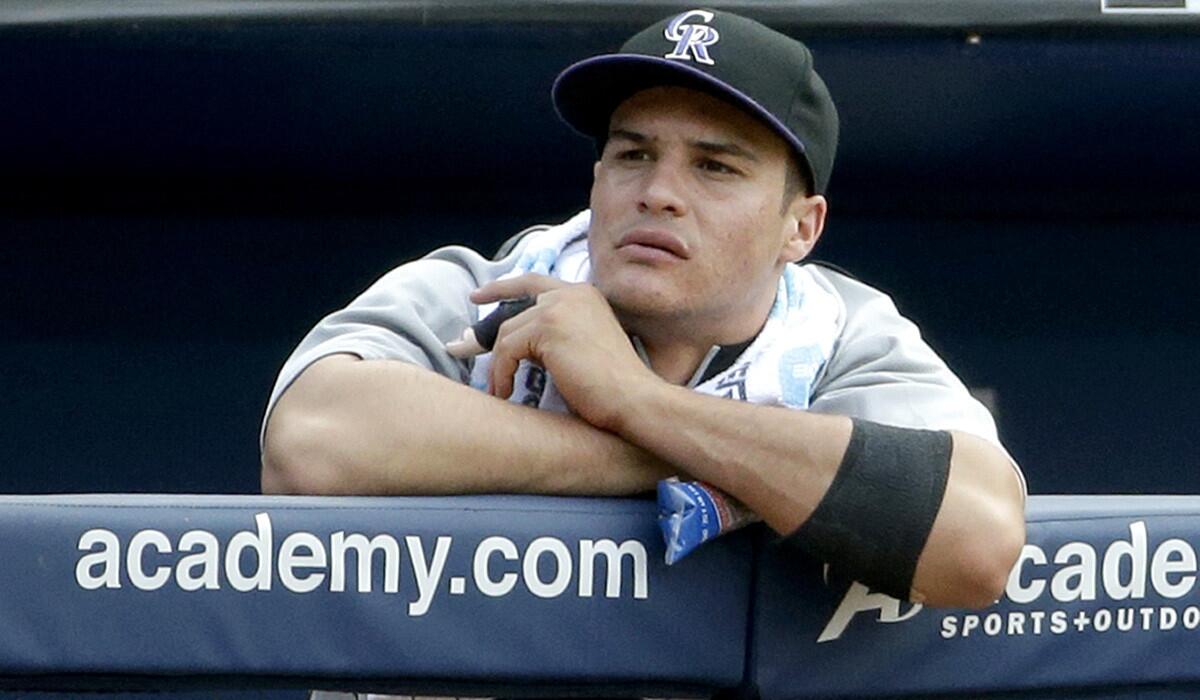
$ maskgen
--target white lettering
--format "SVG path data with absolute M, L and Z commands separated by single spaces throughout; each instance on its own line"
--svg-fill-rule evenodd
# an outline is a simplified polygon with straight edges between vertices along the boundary
M 971 632 L 979 627 L 980 619 L 978 615 L 972 615 L 964 616 L 964 622 L 962 630 L 962 637 L 969 637 Z
M 313 591 L 325 581 L 325 573 L 312 573 L 306 576 L 297 576 L 294 569 L 324 569 L 326 565 L 326 552 L 323 542 L 312 533 L 298 532 L 288 536 L 282 543 L 278 561 L 279 576 L 286 589 L 298 593 L 305 593 Z M 305 554 L 297 553 L 300 549 L 308 550 Z
M 1070 602 L 1077 600 L 1096 600 L 1096 552 L 1090 545 L 1080 542 L 1072 542 L 1065 545 L 1056 552 L 1054 562 L 1058 564 L 1067 564 L 1073 559 L 1077 559 L 1078 563 L 1060 569 L 1054 576 L 1051 582 L 1051 594 L 1057 601 Z M 1077 583 L 1072 586 L 1069 582 L 1073 579 L 1077 579 Z
M 1046 615 L 1045 611 L 1034 611 L 1030 613 L 1030 618 L 1034 626 L 1034 634 L 1039 636 L 1042 632 L 1042 623 Z
M 197 546 L 202 547 L 201 551 L 181 558 L 176 566 L 175 576 L 177 584 L 185 591 L 196 591 L 202 588 L 209 590 L 219 590 L 218 572 L 220 567 L 219 558 L 219 542 L 212 533 L 201 530 L 187 531 L 180 539 L 178 549 L 180 553 L 193 552 Z M 194 576 L 191 572 L 198 567 L 203 567 L 200 576 Z
M 498 552 L 508 561 L 514 561 L 519 558 L 517 548 L 512 541 L 504 537 L 492 536 L 483 540 L 476 549 L 473 564 L 473 571 L 476 587 L 487 596 L 496 597 L 507 595 L 516 585 L 518 578 L 517 574 L 511 572 L 503 574 L 499 581 L 491 579 L 489 573 L 489 560 L 492 554 Z
M 984 631 L 987 636 L 997 636 L 1003 629 L 1003 617 L 998 613 L 991 613 L 986 616 L 983 627 Z
M 142 560 L 144 551 L 150 545 L 160 554 L 172 552 L 170 541 L 163 532 L 156 530 L 143 530 L 136 533 L 129 542 L 126 565 L 131 583 L 140 590 L 157 590 L 167 583 L 171 575 L 169 566 L 157 566 L 153 575 L 147 575 L 144 569 Z
M 940 617 L 938 634 L 942 639 L 967 638 L 982 633 L 988 637 L 1007 636 L 1013 637 L 1025 635 L 1028 629 L 1030 634 L 1041 635 L 1044 627 L 1043 622 L 1049 617 L 1049 631 L 1058 636 L 1071 631 L 1105 633 L 1115 630 L 1124 633 L 1137 629 L 1167 632 L 1181 626 L 1189 630 L 1200 630 L 1200 606 L 1190 606 L 1181 610 L 1170 607 L 1142 607 L 1100 608 L 1074 611 L 1066 610 L 1020 612 L 1014 611 L 962 615 L 948 614 Z
M 900 601 L 894 598 L 881 593 L 873 593 L 861 583 L 854 582 L 848 589 L 837 609 L 819 636 L 817 642 L 820 643 L 838 639 L 856 614 L 873 610 L 879 611 L 877 621 L 889 623 L 902 622 L 913 617 L 922 609 L 922 605 L 916 604 L 905 614 L 900 614 Z
M 91 529 L 82 534 L 77 546 L 77 550 L 91 552 L 82 556 L 77 563 L 75 574 L 78 585 L 85 590 L 94 590 L 102 588 L 120 589 L 120 544 L 115 532 L 102 529 Z M 96 567 L 100 567 L 101 571 L 97 576 L 92 570 Z M 100 551 L 92 552 L 93 548 L 101 546 Z
M 572 572 L 572 564 L 569 550 L 562 541 L 551 537 L 542 537 L 531 542 L 523 558 L 523 572 L 525 584 L 528 590 L 536 596 L 544 598 L 551 598 L 562 594 L 569 585 Z M 557 561 L 555 578 L 550 583 L 542 582 L 538 569 L 538 562 L 544 553 L 550 553 Z
M 1179 599 L 1194 591 L 1199 571 L 1196 550 L 1187 542 L 1179 538 L 1165 540 L 1148 557 L 1148 533 L 1145 521 L 1135 521 L 1128 524 L 1129 538 L 1114 540 L 1105 548 L 1102 559 L 1090 544 L 1083 542 L 1067 542 L 1054 553 L 1053 563 L 1061 566 L 1050 579 L 1050 593 L 1055 600 L 1066 602 L 1097 600 L 1097 585 L 1103 583 L 1103 594 L 1112 600 L 1141 599 L 1145 597 L 1147 574 L 1155 592 L 1166 598 Z M 1046 565 L 1047 554 L 1041 547 L 1027 543 L 1009 575 L 1005 592 L 1009 600 L 1018 604 L 1030 604 L 1045 593 L 1045 578 L 1029 571 L 1031 567 Z
M 1106 593 L 1112 600 L 1123 600 L 1127 598 L 1140 599 L 1145 597 L 1147 550 L 1147 534 L 1144 522 L 1138 521 L 1130 524 L 1131 541 L 1117 540 L 1110 544 L 1105 553 L 1103 563 L 1103 579 Z M 1120 572 L 1122 559 L 1130 560 L 1130 577 L 1128 583 L 1122 582 Z
M 350 550 L 354 551 L 357 564 L 356 575 L 358 593 L 370 593 L 373 585 L 373 566 L 375 553 L 382 550 L 384 557 L 384 593 L 397 593 L 399 589 L 401 553 L 399 543 L 392 535 L 382 534 L 370 539 L 360 533 L 347 534 L 342 530 L 331 534 L 330 590 L 334 592 L 343 592 L 345 587 L 347 556 Z
M 405 536 L 403 542 L 391 535 L 380 534 L 370 539 L 365 534 L 340 531 L 330 534 L 328 541 L 314 532 L 279 532 L 277 538 L 269 512 L 258 512 L 252 527 L 234 531 L 224 540 L 208 530 L 188 530 L 177 538 L 157 529 L 136 530 L 125 542 L 112 530 L 95 528 L 84 531 L 79 537 L 75 576 L 77 585 L 83 590 L 118 589 L 125 583 L 138 590 L 155 591 L 171 584 L 186 592 L 227 588 L 240 592 L 270 591 L 275 584 L 292 593 L 309 593 L 327 585 L 330 592 L 345 593 L 348 586 L 367 594 L 382 580 L 383 593 L 399 593 L 402 546 L 409 548 L 415 593 L 407 608 L 408 616 L 425 616 L 448 577 L 450 595 L 464 595 L 469 579 L 445 573 L 453 539 L 449 536 L 436 536 L 430 552 L 420 536 Z M 510 594 L 524 575 L 526 588 L 536 597 L 551 598 L 572 593 L 573 573 L 579 570 L 578 596 L 596 596 L 596 577 L 604 575 L 604 596 L 617 599 L 630 589 L 633 599 L 644 600 L 650 595 L 647 547 L 638 540 L 579 539 L 577 551 L 561 538 L 541 537 L 532 541 L 523 555 L 509 538 L 496 536 L 485 538 L 476 549 L 473 562 L 476 588 L 484 595 L 494 597 Z M 492 555 L 499 553 L 507 562 L 523 562 L 493 580 L 490 569 Z M 886 621 L 903 619 L 896 607 L 880 617 Z M 624 574 L 631 575 L 631 589 L 624 588 Z M 383 572 L 380 576 L 378 555 L 382 555 Z M 346 581 L 349 575 L 357 576 L 357 584 Z
M 1025 614 L 1020 612 L 1010 612 L 1008 620 L 1008 635 L 1024 635 L 1024 628 Z
M 453 538 L 446 536 L 440 536 L 436 539 L 432 563 L 426 560 L 420 538 L 416 536 L 406 536 L 405 542 L 410 554 L 409 558 L 413 569 L 418 591 L 418 599 L 409 603 L 408 610 L 410 616 L 423 616 L 428 611 L 439 584 Z
M 1047 561 L 1044 551 L 1035 545 L 1028 544 L 1023 547 L 1018 560 L 1010 573 L 1006 589 L 1006 595 L 1012 602 L 1020 604 L 1030 603 L 1042 595 L 1045 589 L 1045 580 L 1033 579 L 1028 587 L 1022 587 L 1021 578 L 1024 562 L 1029 561 L 1036 565 L 1045 565 Z
M 644 545 L 636 540 L 627 540 L 618 547 L 613 540 L 605 539 L 597 541 L 586 539 L 580 541 L 579 552 L 580 565 L 578 594 L 582 597 L 591 597 L 593 593 L 595 558 L 600 555 L 605 556 L 607 573 L 605 595 L 609 598 L 616 598 L 620 596 L 622 576 L 622 563 L 627 555 L 632 561 L 635 599 L 646 599 L 648 594 L 647 555 Z
M 1195 551 L 1188 543 L 1180 539 L 1167 539 L 1155 551 L 1151 567 L 1151 579 L 1154 590 L 1163 597 L 1174 599 L 1183 597 L 1193 590 L 1197 577 L 1193 575 L 1182 576 L 1176 583 L 1171 583 L 1170 576 L 1177 573 L 1196 574 L 1197 570 L 1197 560 Z
M 1200 609 L 1195 606 L 1190 606 L 1184 609 L 1182 617 L 1182 621 L 1185 628 L 1189 630 L 1193 630 L 1200 626 Z
M 243 592 L 254 590 L 268 591 L 271 587 L 272 528 L 269 514 L 260 513 L 255 516 L 257 533 L 242 531 L 235 534 L 230 541 L 225 556 L 225 570 L 227 578 L 234 589 Z M 251 575 L 243 574 L 240 561 L 242 552 L 249 549 L 256 554 L 256 567 Z
M 1116 618 L 1116 626 L 1119 631 L 1129 631 L 1133 629 L 1135 616 L 1135 610 L 1131 608 L 1117 609 Z

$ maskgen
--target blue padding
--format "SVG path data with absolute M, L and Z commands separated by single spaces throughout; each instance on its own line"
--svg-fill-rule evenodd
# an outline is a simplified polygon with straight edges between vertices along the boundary
M 240 686 L 252 682 L 346 685 L 341 679 L 360 678 L 372 687 L 419 692 L 426 690 L 556 688 L 694 694 L 737 685 L 743 676 L 751 560 L 750 538 L 728 538 L 667 569 L 652 500 L 497 497 L 388 499 L 122 495 L 110 496 L 0 497 L 0 676 L 29 680 L 48 673 L 61 678 L 85 674 L 160 680 L 243 676 Z M 335 593 L 333 541 L 357 533 L 395 543 L 399 557 L 390 593 L 385 553 L 375 555 L 370 592 L 359 592 L 355 555 L 345 556 L 344 591 Z M 416 574 L 436 560 L 440 537 L 445 569 L 423 596 Z M 593 552 L 624 545 L 620 574 L 609 579 L 606 555 Z M 302 569 L 296 558 L 314 554 L 304 543 L 325 550 L 325 563 Z M 256 583 L 259 545 L 270 548 L 271 569 Z M 211 551 L 210 589 L 185 591 L 182 585 L 204 585 L 204 547 Z M 237 545 L 247 545 L 231 577 L 226 553 Z M 132 569 L 127 560 L 132 543 L 150 543 Z M 181 536 L 199 543 L 181 554 Z M 489 541 L 497 545 L 488 556 L 476 556 Z
M 1196 549 L 1200 544 L 1200 497 L 1088 497 L 1030 497 L 1027 511 L 1028 543 L 1000 603 L 981 611 L 919 609 L 853 585 L 823 581 L 820 565 L 766 543 L 762 548 L 756 586 L 750 679 L 765 700 L 911 694 L 1002 692 L 1146 684 L 1183 685 L 1200 681 L 1200 596 L 1196 588 Z
M 307 685 L 476 694 L 699 695 L 738 685 L 764 699 L 1029 692 L 1039 697 L 1106 686 L 1200 688 L 1200 615 L 1195 548 L 1200 538 L 1200 497 L 1031 497 L 1027 513 L 1029 543 L 1000 603 L 983 611 L 919 609 L 840 581 L 824 582 L 819 564 L 774 547 L 761 528 L 719 539 L 672 567 L 666 568 L 652 501 L 516 497 L 345 499 L 199 496 L 0 497 L 0 687 L 173 687 L 181 685 Z M 384 552 L 372 559 L 369 592 L 360 592 L 356 556 L 335 554 L 335 542 L 352 542 L 356 533 L 396 546 L 396 572 L 389 575 Z M 259 545 L 270 552 L 270 570 L 257 580 Z M 624 559 L 609 585 L 606 548 Z M 316 549 L 325 553 L 324 563 L 299 561 Z M 141 542 L 148 546 L 131 563 L 128 552 Z M 236 561 L 225 554 L 239 547 L 246 549 Z M 422 588 L 419 573 L 437 581 Z M 755 630 L 747 636 L 747 611 Z

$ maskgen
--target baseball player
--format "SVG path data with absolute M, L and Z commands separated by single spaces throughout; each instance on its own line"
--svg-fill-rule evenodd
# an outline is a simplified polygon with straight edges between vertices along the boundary
M 328 494 L 416 494 L 515 493 L 618 495 L 646 492 L 667 477 L 702 480 L 739 499 L 793 546 L 883 593 L 932 605 L 985 606 L 997 599 L 1024 541 L 1023 480 L 997 438 L 993 420 L 883 293 L 839 271 L 805 261 L 823 232 L 839 125 L 834 105 L 805 45 L 749 19 L 719 11 L 693 10 L 664 19 L 632 37 L 617 53 L 587 59 L 563 70 L 552 89 L 555 108 L 566 123 L 595 142 L 598 155 L 588 209 L 564 223 L 523 231 L 495 260 L 458 245 L 442 248 L 386 274 L 345 308 L 329 314 L 301 341 L 278 376 L 263 424 L 263 489 L 268 492 Z M 500 302 L 526 298 L 533 302 L 500 325 L 491 350 L 475 355 L 456 341 Z

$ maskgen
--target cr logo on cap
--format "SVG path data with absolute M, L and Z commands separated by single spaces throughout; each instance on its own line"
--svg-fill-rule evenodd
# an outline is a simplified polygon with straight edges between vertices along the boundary
M 676 42 L 674 49 L 664 57 L 670 59 L 694 60 L 699 63 L 715 65 L 708 53 L 707 47 L 716 43 L 720 39 L 717 30 L 705 24 L 687 24 L 688 20 L 698 17 L 702 22 L 710 22 L 715 15 L 711 12 L 697 9 L 681 14 L 673 19 L 664 30 L 665 39 Z

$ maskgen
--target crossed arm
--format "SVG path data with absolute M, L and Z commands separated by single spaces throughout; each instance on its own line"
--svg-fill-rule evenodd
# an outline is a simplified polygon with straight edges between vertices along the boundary
M 663 381 L 642 364 L 605 302 L 592 287 L 578 285 L 541 293 L 538 305 L 505 325 L 496 349 L 490 397 L 419 367 L 398 362 L 364 362 L 347 355 L 330 356 L 310 366 L 277 403 L 267 427 L 263 461 L 263 487 L 265 492 L 385 494 L 452 494 L 494 492 L 619 495 L 649 491 L 659 479 L 677 473 L 708 481 L 739 498 L 778 532 L 790 533 L 808 518 L 827 490 L 845 454 L 852 426 L 848 418 L 736 402 L 703 395 Z M 946 493 L 914 575 L 911 598 L 933 605 L 979 607 L 997 599 L 1024 540 L 1023 495 L 1007 455 L 984 439 L 952 431 L 953 449 Z M 531 410 L 497 399 L 508 395 L 516 361 L 530 357 L 547 368 L 578 417 Z M 508 297 L 513 291 L 493 286 L 480 291 Z

